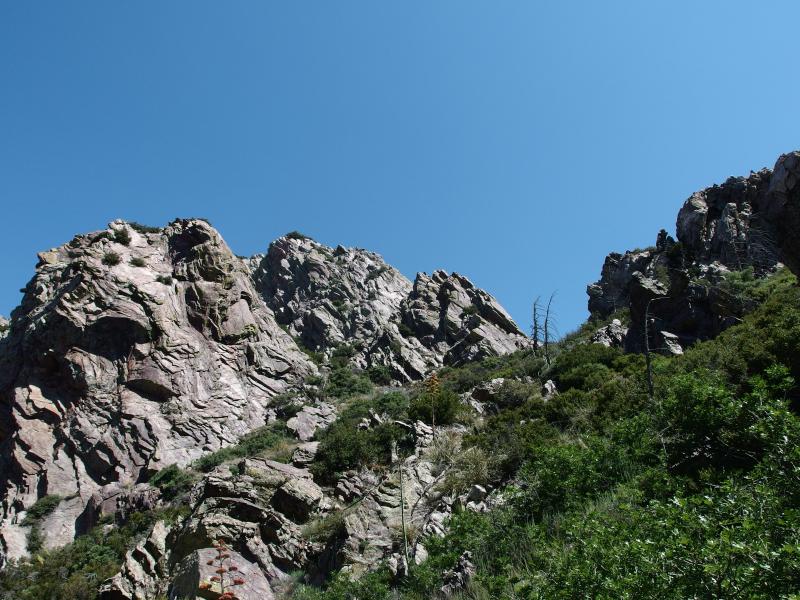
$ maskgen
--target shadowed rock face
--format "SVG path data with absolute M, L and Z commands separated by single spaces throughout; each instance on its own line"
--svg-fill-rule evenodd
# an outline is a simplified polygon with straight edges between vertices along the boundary
M 463 276 L 437 271 L 430 276 L 420 272 L 413 284 L 397 270 L 387 265 L 379 255 L 360 249 L 338 247 L 334 249 L 308 239 L 284 237 L 272 243 L 266 255 L 251 258 L 254 280 L 265 301 L 274 312 L 279 323 L 283 325 L 307 347 L 318 352 L 329 353 L 340 344 L 347 343 L 355 348 L 354 364 L 362 368 L 381 365 L 390 369 L 394 378 L 405 381 L 422 378 L 432 370 L 445 364 L 459 364 L 480 357 L 507 353 L 526 346 L 526 338 L 502 307 L 487 293 L 477 288 Z
M 630 314 L 630 327 L 625 340 L 625 349 L 640 352 L 644 346 L 644 322 L 646 313 L 652 316 L 650 346 L 673 353 L 697 340 L 712 338 L 736 321 L 745 309 L 717 285 L 729 271 L 751 268 L 758 277 L 773 271 L 782 261 L 796 274 L 800 273 L 800 168 L 800 153 L 794 152 L 779 158 L 773 171 L 765 169 L 745 177 L 730 178 L 724 183 L 695 193 L 685 202 L 678 215 L 676 225 L 677 243 L 662 230 L 654 248 L 609 254 L 603 266 L 600 280 L 588 287 L 589 309 L 593 316 L 607 318 L 618 309 L 627 309 Z
M 92 524 L 81 517 L 92 496 L 146 479 L 153 471 L 173 463 L 184 464 L 207 452 L 236 441 L 243 433 L 263 424 L 270 398 L 316 368 L 278 325 L 256 291 L 244 263 L 233 255 L 218 233 L 202 220 L 179 220 L 157 233 L 140 233 L 124 222 L 113 222 L 107 231 L 78 236 L 66 245 L 40 254 L 35 276 L 27 285 L 21 306 L 13 312 L 9 335 L 0 341 L 0 389 L 3 504 L 2 541 L 6 557 L 23 555 L 25 544 L 20 512 L 48 493 L 65 497 L 46 525 L 47 547 L 70 542 L 76 530 Z

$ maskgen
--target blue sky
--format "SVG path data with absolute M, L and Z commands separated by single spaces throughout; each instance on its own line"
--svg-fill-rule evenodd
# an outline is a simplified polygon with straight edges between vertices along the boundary
M 316 2 L 218 1 L 118 2 L 106 0 L 11 2 L 0 3 L 0 313 L 7 315 L 20 299 L 19 289 L 32 276 L 37 252 L 68 241 L 76 233 L 98 229 L 117 217 L 160 226 L 178 216 L 207 216 L 239 255 L 263 251 L 273 238 L 295 228 L 325 243 L 365 247 L 378 252 L 409 276 L 438 268 L 462 272 L 498 297 L 523 327 L 528 327 L 531 298 L 554 291 L 561 332 L 575 328 L 586 316 L 585 285 L 597 278 L 606 253 L 652 244 L 660 227 L 673 231 L 678 207 L 693 190 L 772 164 L 779 154 L 800 147 L 799 80 L 795 71 L 798 2 L 679 1 L 625 2 L 320 1 Z

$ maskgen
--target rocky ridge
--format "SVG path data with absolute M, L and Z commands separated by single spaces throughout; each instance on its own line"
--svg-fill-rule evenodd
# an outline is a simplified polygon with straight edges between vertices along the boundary
M 260 458 L 242 459 L 232 469 L 226 464 L 215 469 L 194 486 L 189 499 L 190 513 L 173 525 L 159 520 L 146 538 L 127 554 L 122 570 L 101 588 L 102 600 L 149 600 L 163 595 L 173 599 L 196 596 L 203 587 L 219 591 L 214 584 L 213 545 L 221 541 L 230 549 L 231 559 L 247 584 L 236 591 L 239 598 L 265 600 L 277 597 L 292 584 L 294 573 L 304 571 L 320 583 L 330 572 L 341 569 L 355 577 L 387 559 L 396 571 L 404 569 L 404 556 L 397 532 L 401 531 L 401 488 L 407 527 L 420 533 L 442 535 L 445 519 L 458 499 L 442 498 L 432 492 L 439 473 L 431 452 L 433 430 L 419 421 L 414 426 L 415 450 L 398 464 L 397 469 L 383 473 L 368 470 L 346 473 L 333 490 L 320 489 L 307 469 Z M 480 511 L 485 489 L 460 500 L 470 509 Z M 426 556 L 423 544 L 412 544 L 411 555 L 420 563 Z M 441 429 L 438 435 L 458 439 L 459 433 L 451 429 Z M 403 472 L 404 487 L 399 487 L 400 468 Z
M 385 366 L 397 381 L 421 378 L 444 363 L 511 351 L 525 344 L 525 337 L 494 299 L 461 276 L 437 272 L 431 277 L 420 275 L 414 285 L 372 253 L 359 249 L 327 248 L 313 241 L 289 236 L 275 241 L 266 255 L 247 260 L 235 257 L 217 231 L 202 219 L 179 219 L 160 230 L 115 220 L 106 230 L 77 236 L 66 245 L 40 253 L 35 274 L 10 322 L 0 321 L 0 466 L 2 489 L 1 560 L 24 556 L 31 527 L 23 524 L 29 508 L 42 498 L 59 498 L 58 506 L 39 523 L 46 549 L 65 544 L 94 525 L 99 518 L 138 504 L 153 505 L 145 482 L 158 470 L 173 464 L 183 466 L 205 454 L 234 443 L 245 434 L 275 418 L 271 399 L 284 392 L 301 389 L 303 381 L 319 371 L 306 352 L 308 347 L 328 357 L 345 341 L 356 349 L 349 363 L 355 368 Z M 287 424 L 301 441 L 312 441 L 315 431 L 337 418 L 333 406 L 309 400 Z M 415 326 L 416 336 L 403 329 L 403 319 Z
M 699 340 L 712 338 L 736 322 L 748 308 L 723 285 L 729 273 L 751 268 L 755 278 L 774 271 L 784 262 L 797 274 L 800 246 L 795 225 L 799 223 L 798 196 L 800 192 L 800 152 L 780 156 L 773 170 L 764 169 L 744 177 L 731 177 L 726 182 L 692 194 L 679 211 L 676 224 L 677 242 L 662 229 L 657 238 L 656 245 L 648 249 L 609 254 L 605 260 L 599 280 L 587 287 L 591 317 L 603 320 L 620 313 L 630 325 L 622 340 L 619 335 L 605 336 L 598 331 L 598 340 L 623 345 L 627 351 L 643 351 L 645 344 L 644 317 L 649 316 L 649 347 L 670 353 L 681 353 L 683 348 Z
M 376 254 L 362 249 L 338 247 L 331 248 L 298 234 L 278 239 L 271 244 L 266 255 L 253 257 L 249 262 L 258 289 L 280 323 L 308 349 L 328 355 L 338 346 L 346 343 L 355 349 L 351 362 L 359 368 L 387 367 L 392 378 L 401 382 L 419 379 L 442 365 L 457 365 L 478 358 L 510 352 L 527 346 L 526 337 L 496 300 L 461 275 L 437 271 L 430 275 L 419 273 L 413 283 Z

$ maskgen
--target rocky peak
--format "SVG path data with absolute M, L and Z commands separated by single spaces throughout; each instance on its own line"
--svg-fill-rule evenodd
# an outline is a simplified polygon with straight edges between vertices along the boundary
M 307 238 L 295 235 L 282 237 L 272 243 L 267 252 L 255 267 L 253 277 L 263 298 L 274 312 L 279 323 L 283 325 L 309 349 L 324 352 L 346 342 L 367 342 L 386 329 L 390 329 L 401 303 L 411 290 L 411 284 L 400 272 L 386 264 L 379 255 L 362 249 L 338 246 L 334 249 Z
M 442 355 L 445 364 L 459 364 L 487 356 L 505 354 L 527 346 L 527 339 L 505 310 L 486 292 L 478 288 L 467 278 L 457 273 L 448 274 L 438 269 L 430 277 L 423 273 L 417 274 L 411 294 L 403 304 L 401 313 L 402 323 L 427 347 Z
M 345 342 L 354 348 L 353 364 L 361 368 L 380 366 L 389 368 L 393 378 L 402 381 L 419 379 L 442 364 L 458 364 L 476 357 L 507 353 L 526 345 L 526 338 L 508 315 L 491 296 L 460 275 L 437 271 L 430 276 L 420 272 L 413 284 L 397 270 L 387 265 L 379 255 L 362 249 L 338 247 L 331 248 L 298 234 L 281 237 L 271 244 L 267 253 L 250 261 L 257 287 L 279 322 L 307 348 L 326 355 Z
M 236 441 L 243 434 L 264 423 L 269 399 L 316 368 L 277 323 L 257 292 L 243 262 L 234 256 L 219 234 L 205 221 L 180 219 L 160 231 L 115 220 L 106 230 L 76 237 L 66 245 L 40 253 L 34 278 L 27 284 L 21 306 L 13 312 L 10 333 L 0 344 L 0 404 L 2 408 L 3 494 L 2 544 L 6 557 L 20 556 L 25 550 L 25 529 L 19 525 L 26 509 L 45 494 L 64 497 L 56 512 L 59 526 L 45 527 L 47 547 L 63 544 L 88 525 L 84 513 L 91 497 L 144 480 L 154 471 L 170 464 L 185 464 L 204 453 Z
M 655 247 L 607 255 L 602 270 L 600 280 L 588 286 L 589 310 L 593 317 L 606 319 L 619 310 L 628 313 L 630 325 L 624 344 L 629 351 L 641 351 L 644 346 L 644 322 L 646 314 L 650 316 L 653 335 L 651 346 L 673 354 L 697 340 L 711 338 L 735 322 L 746 308 L 718 286 L 728 272 L 751 268 L 757 277 L 774 271 L 783 261 L 797 274 L 800 270 L 800 243 L 797 234 L 800 220 L 800 153 L 794 152 L 779 157 L 774 170 L 764 169 L 744 177 L 731 177 L 725 182 L 692 194 L 679 210 L 676 226 L 677 242 L 661 230 Z

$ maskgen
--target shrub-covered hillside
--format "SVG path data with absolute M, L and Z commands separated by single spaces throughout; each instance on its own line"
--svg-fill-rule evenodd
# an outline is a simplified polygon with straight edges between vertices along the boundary
M 458 393 L 499 375 L 506 378 L 489 415 L 469 432 L 466 443 L 485 450 L 491 458 L 491 478 L 504 502 L 485 514 L 463 511 L 453 517 L 446 537 L 427 539 L 428 560 L 412 568 L 407 577 L 394 579 L 382 568 L 354 583 L 343 577 L 334 578 L 326 589 L 297 588 L 295 598 L 436 598 L 444 578 L 467 550 L 478 569 L 461 596 L 465 598 L 797 598 L 800 591 L 800 421 L 796 412 L 800 377 L 800 291 L 785 271 L 763 282 L 739 282 L 738 292 L 763 301 L 752 313 L 714 340 L 697 344 L 682 356 L 654 358 L 654 396 L 648 397 L 644 358 L 596 344 L 565 342 L 550 367 L 528 352 L 442 372 L 442 384 Z M 554 379 L 560 392 L 547 401 L 525 375 Z

